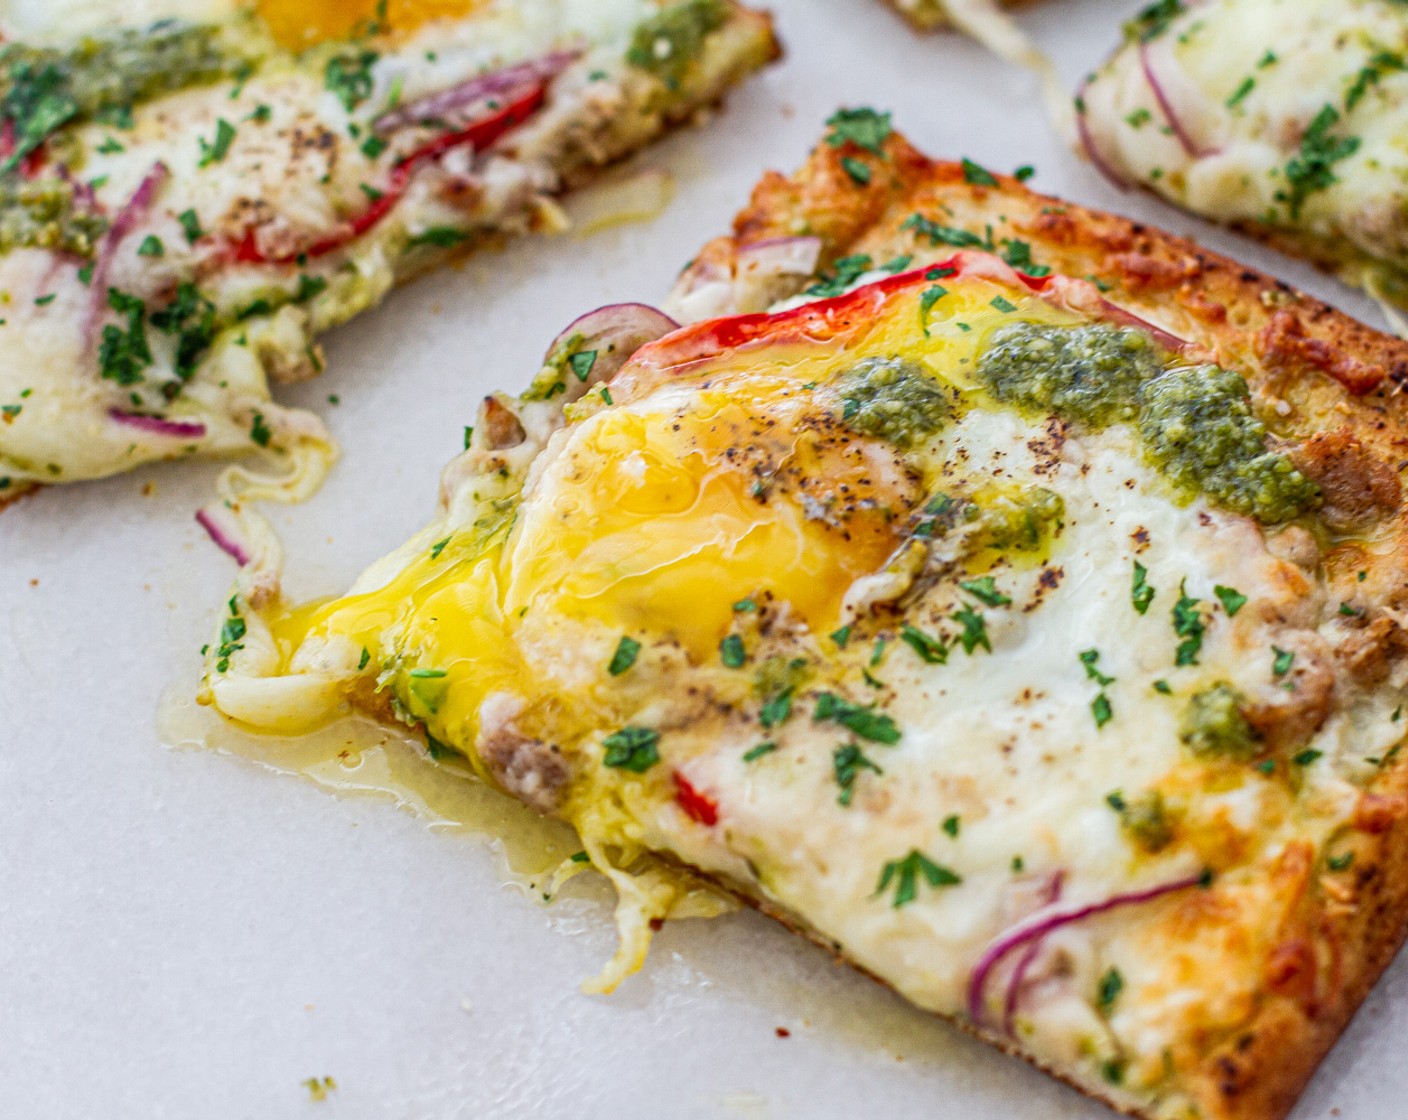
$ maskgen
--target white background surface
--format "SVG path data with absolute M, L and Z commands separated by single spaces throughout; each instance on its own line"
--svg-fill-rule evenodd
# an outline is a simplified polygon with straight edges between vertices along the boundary
M 159 697 L 173 681 L 190 688 L 234 571 L 191 521 L 215 471 L 156 468 L 101 484 L 51 490 L 0 515 L 0 1119 L 423 1119 L 512 1117 L 963 1117 L 967 1120 L 1103 1118 L 1104 1109 L 929 1019 L 752 913 L 666 928 L 645 970 L 609 999 L 578 994 L 614 945 L 607 893 L 580 882 L 549 906 L 508 884 L 502 857 L 482 841 L 436 831 L 384 800 L 333 797 L 313 785 L 213 751 L 164 749 L 155 730 Z M 673 170 L 679 194 L 660 219 L 582 239 L 524 242 L 419 282 L 328 340 L 329 373 L 280 399 L 321 408 L 330 392 L 343 402 L 325 411 L 346 455 L 321 494 L 302 508 L 274 513 L 290 553 L 290 587 L 296 595 L 332 593 L 429 517 L 439 467 L 456 452 L 482 392 L 524 385 L 551 335 L 580 311 L 614 300 L 658 300 L 703 239 L 722 231 L 762 170 L 797 166 L 837 104 L 876 104 L 931 155 L 967 156 L 1002 170 L 1034 162 L 1036 188 L 1139 215 L 1196 235 L 1378 323 L 1374 310 L 1332 283 L 1146 199 L 1116 194 L 1049 136 L 1032 81 L 952 37 L 917 39 L 872 0 L 773 0 L 789 58 L 738 92 L 711 128 L 674 137 L 639 162 Z M 1294 1115 L 1378 1120 L 1405 1115 L 1408 966 L 1399 961 L 1373 994 Z M 1053 0 L 1024 20 L 1043 43 L 1060 51 L 1069 84 L 1104 55 L 1137 2 Z M 301 1081 L 329 1074 L 339 1083 L 327 1101 L 313 1102 Z

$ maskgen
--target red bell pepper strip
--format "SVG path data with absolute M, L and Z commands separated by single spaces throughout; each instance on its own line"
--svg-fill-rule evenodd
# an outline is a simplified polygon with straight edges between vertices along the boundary
M 679 771 L 674 771 L 673 777 L 676 788 L 676 800 L 685 814 L 706 827 L 711 827 L 718 822 L 718 806 L 715 801 L 697 790 Z
M 311 259 L 333 252 L 366 233 L 382 221 L 403 197 L 421 165 L 436 160 L 454 148 L 470 145 L 477 149 L 486 148 L 523 122 L 543 104 L 547 84 L 539 83 L 527 88 L 487 116 L 476 121 L 461 131 L 442 134 L 393 165 L 388 182 L 368 207 L 345 224 L 339 232 L 300 250 L 277 254 L 267 254 L 258 247 L 254 227 L 249 227 L 234 250 L 234 260 L 244 263 L 269 264 L 288 264 L 303 258 Z

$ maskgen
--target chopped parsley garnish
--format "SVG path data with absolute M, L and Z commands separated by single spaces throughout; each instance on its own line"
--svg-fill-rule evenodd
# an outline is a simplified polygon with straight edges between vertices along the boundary
M 872 179 L 871 167 L 859 159 L 850 156 L 841 158 L 841 165 L 851 179 L 857 184 L 863 186 L 869 185 Z
M 1137 613 L 1142 615 L 1146 613 L 1157 591 L 1147 581 L 1147 569 L 1136 560 L 1133 565 L 1133 579 L 1131 593 L 1132 603 Z
M 807 289 L 806 294 L 821 298 L 827 298 L 839 295 L 846 291 L 864 274 L 872 269 L 872 258 L 867 255 L 853 255 L 835 260 L 832 273 L 828 275 L 824 274 L 822 280 Z
M 948 650 L 944 643 L 909 624 L 905 624 L 900 635 L 902 641 L 909 645 L 924 662 L 931 664 L 945 664 L 948 656 Z
M 439 248 L 450 248 L 469 240 L 470 234 L 464 231 L 448 226 L 436 226 L 427 229 L 409 238 L 407 244 L 408 248 L 431 246 Z
M 243 649 L 242 640 L 247 632 L 247 625 L 239 613 L 237 597 L 232 597 L 228 602 L 228 607 L 231 617 L 224 621 L 220 634 L 220 643 L 214 654 L 217 658 L 216 671 L 223 673 L 228 670 L 231 657 L 238 651 Z
M 1196 665 L 1206 627 L 1199 609 L 1200 600 L 1188 596 L 1180 584 L 1180 598 L 1172 609 L 1171 615 L 1174 631 L 1181 640 L 1176 649 L 1175 662 L 1177 666 Z
M 263 414 L 259 412 L 254 412 L 250 435 L 251 440 L 261 447 L 268 447 L 272 436 L 272 430 L 266 423 Z
M 832 632 L 829 636 L 838 647 L 844 649 L 848 642 L 852 632 L 852 628 L 849 624 Z
M 1153 690 L 1165 695 L 1172 695 L 1172 689 L 1168 682 L 1162 679 L 1158 679 L 1153 682 Z
M 117 154 L 125 151 L 124 145 L 117 141 L 115 137 L 107 136 L 103 141 L 96 149 L 98 154 Z
M 926 855 L 916 849 L 901 860 L 888 862 L 882 871 L 875 894 L 883 894 L 894 882 L 895 890 L 892 906 L 897 909 L 917 899 L 920 876 L 932 887 L 954 886 L 962 882 L 961 877 L 951 870 L 930 860 Z
M 771 741 L 763 741 L 746 751 L 742 757 L 742 761 L 746 763 L 750 763 L 778 749 L 778 743 Z
M 134 384 L 143 380 L 143 371 L 153 361 L 145 331 L 145 305 L 142 300 L 110 287 L 107 300 L 114 311 L 126 316 L 126 329 L 110 324 L 104 326 L 99 349 L 99 362 L 100 376 L 125 386 Z
M 138 254 L 147 257 L 164 257 L 164 245 L 160 238 L 155 235 L 148 235 L 142 242 L 138 249 Z
M 1272 649 L 1274 654 L 1273 669 L 1274 676 L 1281 677 L 1287 674 L 1292 668 L 1295 657 L 1295 652 L 1283 650 L 1273 645 Z
M 1019 240 L 1006 240 L 1000 257 L 1016 270 L 1029 276 L 1038 278 L 1050 275 L 1051 268 L 1037 263 L 1033 260 L 1029 243 Z
M 1311 764 L 1323 756 L 1323 752 L 1315 749 L 1304 749 L 1291 758 L 1293 763 L 1299 766 L 1306 766 Z
M 833 769 L 835 781 L 840 788 L 838 803 L 843 806 L 849 806 L 853 798 L 855 781 L 861 771 L 868 770 L 878 775 L 883 774 L 883 770 L 865 755 L 857 744 L 844 744 L 833 751 Z
M 197 215 L 194 209 L 189 208 L 178 215 L 178 220 L 188 242 L 193 244 L 204 235 Z
M 1123 977 L 1117 968 L 1111 967 L 1101 978 L 1098 988 L 1098 1003 L 1101 1010 L 1106 1012 L 1110 1010 L 1124 987 Z
M 1091 703 L 1091 710 L 1098 729 L 1101 728 L 1113 718 L 1112 705 L 1106 693 L 1101 691 Z
M 757 604 L 755 600 L 751 598 L 746 598 L 735 602 L 732 606 L 732 610 L 736 613 L 752 613 L 757 611 Z
M 1101 672 L 1097 665 L 1101 654 L 1097 649 L 1092 648 L 1081 652 L 1078 656 L 1085 670 L 1088 679 L 1094 680 L 1103 687 L 1113 683 L 1116 679 Z
M 892 746 L 901 739 L 902 733 L 889 716 L 850 702 L 828 692 L 818 693 L 813 719 L 818 721 L 831 720 L 847 728 L 863 739 Z
M 379 57 L 376 51 L 364 50 L 359 52 L 334 56 L 326 64 L 324 75 L 326 88 L 337 96 L 349 113 L 371 95 L 374 83 L 372 69 Z
M 633 726 L 627 726 L 605 738 L 602 743 L 604 750 L 603 765 L 636 773 L 643 773 L 659 762 L 657 746 L 661 734 L 655 730 Z
M 996 589 L 994 576 L 985 576 L 974 580 L 960 581 L 959 587 L 973 596 L 987 606 L 996 607 L 1008 605 L 1012 602 L 1010 598 Z
M 216 133 L 213 141 L 208 142 L 203 138 L 199 138 L 201 155 L 198 166 L 202 168 L 224 160 L 236 135 L 236 128 L 223 118 L 217 121 Z
M 383 191 L 364 182 L 358 184 L 360 189 L 371 202 L 378 202 L 385 196 Z
M 1229 617 L 1234 617 L 1247 602 L 1248 598 L 1233 588 L 1220 585 L 1214 586 L 1214 592 Z
M 57 293 L 50 293 L 43 296 L 35 298 L 34 303 L 37 306 L 45 306 L 53 302 L 56 297 Z
M 1128 808 L 1128 804 L 1124 798 L 1121 791 L 1115 790 L 1106 795 L 1105 800 L 1110 807 L 1117 812 L 1122 813 Z
M 301 303 L 316 297 L 328 288 L 328 281 L 325 277 L 306 274 L 300 274 L 298 286 L 294 294 L 294 301 Z
M 152 325 L 167 334 L 175 336 L 177 341 L 174 367 L 178 377 L 184 382 L 190 378 L 216 334 L 216 314 L 214 304 L 202 295 L 195 285 L 189 281 L 179 284 L 172 302 L 151 316 Z
M 580 382 L 585 382 L 589 376 L 597 360 L 598 353 L 595 349 L 572 354 L 568 359 L 568 364 Z
M 760 710 L 760 724 L 765 728 L 771 728 L 784 722 L 790 717 L 792 708 L 792 700 L 794 689 L 790 686 L 784 688 L 765 701 Z
M 1338 872 L 1348 869 L 1352 865 L 1355 855 L 1352 851 L 1340 855 L 1328 858 L 1326 862 L 1330 870 Z
M 361 651 L 361 654 L 358 665 L 358 671 L 364 670 L 370 661 L 371 657 L 369 649 L 364 646 Z
M 613 676 L 618 676 L 630 669 L 636 662 L 639 653 L 642 647 L 640 642 L 628 636 L 623 635 L 620 639 L 608 666 L 608 673 Z
M 850 143 L 879 155 L 883 155 L 883 144 L 892 133 L 890 113 L 880 113 L 868 106 L 854 109 L 840 109 L 826 122 L 831 130 L 827 137 L 827 143 L 833 147 L 840 147 Z
M 388 146 L 386 141 L 375 135 L 371 135 L 363 142 L 360 148 L 361 152 L 369 159 L 374 160 L 380 156 Z
M 1225 106 L 1230 109 L 1234 108 L 1252 92 L 1256 85 L 1256 78 L 1249 75 L 1243 79 L 1234 92 L 1225 100 Z
M 915 213 L 904 222 L 901 228 L 905 230 L 913 230 L 917 236 L 928 238 L 933 246 L 945 244 L 961 248 L 969 247 L 991 249 L 991 243 L 967 230 L 941 225 L 927 218 L 923 214 Z
M 935 284 L 924 291 L 920 298 L 920 318 L 926 337 L 930 336 L 928 323 L 929 315 L 934 305 L 948 294 L 947 289 L 940 285 Z
M 429 554 L 431 559 L 438 559 L 441 554 L 452 538 L 452 534 L 434 543 L 430 550 Z
M 989 171 L 970 159 L 964 157 L 961 162 L 965 182 L 974 185 L 993 187 L 998 186 L 998 181 Z
M 955 814 L 945 818 L 941 826 L 944 832 L 951 837 L 957 838 L 961 828 L 961 821 L 959 816 Z
M 1002 296 L 996 296 L 990 301 L 990 305 L 999 311 L 1006 313 L 1016 312 L 1017 306 Z
M 729 634 L 720 643 L 720 653 L 723 664 L 729 668 L 739 668 L 743 666 L 746 660 L 746 653 L 742 637 L 736 634 Z
M 1277 198 L 1288 203 L 1292 219 L 1298 218 L 1305 201 L 1311 194 L 1325 189 L 1338 181 L 1333 169 L 1335 164 L 1355 154 L 1361 143 L 1358 136 L 1338 137 L 1330 132 L 1340 122 L 1340 113 L 1331 105 L 1325 103 L 1302 137 L 1300 152 L 1287 163 L 1285 173 L 1290 193 L 1280 192 Z
M 1020 182 L 1024 183 L 1031 179 L 1036 173 L 1036 169 L 1030 165 L 1022 165 L 1015 169 L 1012 176 Z
M 986 629 L 985 617 L 966 605 L 952 616 L 963 628 L 957 640 L 963 647 L 966 654 L 971 655 L 979 645 L 989 652 L 993 651 Z

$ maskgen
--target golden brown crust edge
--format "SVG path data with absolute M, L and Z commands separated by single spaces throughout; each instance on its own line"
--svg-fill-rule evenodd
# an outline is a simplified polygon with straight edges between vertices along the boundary
M 881 157 L 854 147 L 822 144 L 796 176 L 767 173 L 736 220 L 734 234 L 708 244 L 684 276 L 729 274 L 740 247 L 763 239 L 807 235 L 822 239 L 822 265 L 861 252 L 880 262 L 916 249 L 916 237 L 901 226 L 914 213 L 985 238 L 999 250 L 1010 240 L 1026 241 L 1034 259 L 1058 272 L 1096 280 L 1114 302 L 1198 345 L 1213 360 L 1243 372 L 1256 397 L 1289 402 L 1308 433 L 1344 430 L 1376 465 L 1391 467 L 1395 480 L 1408 465 L 1408 417 L 1400 392 L 1408 377 L 1408 342 L 1383 334 L 1282 283 L 1176 236 L 1112 215 L 1034 193 L 1009 176 L 995 176 L 996 186 L 970 182 L 961 164 L 930 161 L 894 134 Z M 1259 1007 L 1240 1030 L 1207 1046 L 1200 1066 L 1181 1080 L 1207 1120 L 1281 1120 L 1408 934 L 1408 755 L 1407 751 L 1385 766 L 1364 793 L 1338 849 L 1354 851 L 1351 867 L 1334 873 L 1292 844 L 1280 870 L 1293 904 L 1280 942 L 1266 960 Z M 1368 573 L 1359 590 L 1393 611 L 1408 605 L 1408 520 L 1401 497 L 1382 525 L 1392 549 L 1381 555 L 1331 553 L 1321 558 L 1330 585 L 1352 597 L 1359 570 Z M 773 905 L 751 900 L 759 909 L 828 948 L 827 943 Z M 1116 1108 L 1127 1109 L 1096 1082 L 1077 1083 L 1060 1071 L 1047 1070 Z M 865 160 L 873 174 L 863 186 L 841 164 L 843 158 Z M 975 1031 L 1009 1052 L 1009 1042 Z

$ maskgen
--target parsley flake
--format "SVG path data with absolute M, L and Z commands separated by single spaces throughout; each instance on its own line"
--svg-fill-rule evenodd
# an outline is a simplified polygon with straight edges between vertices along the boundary
M 609 767 L 626 770 L 636 773 L 644 773 L 660 761 L 657 748 L 661 733 L 655 730 L 634 726 L 627 726 L 605 738 L 602 743 L 604 749 L 603 764 Z
M 1234 617 L 1247 602 L 1248 598 L 1235 589 L 1217 584 L 1214 588 L 1215 595 L 1221 603 L 1229 617 Z
M 841 109 L 826 121 L 831 130 L 827 137 L 828 144 L 833 147 L 841 147 L 848 143 L 852 144 L 878 155 L 883 155 L 883 144 L 892 132 L 890 113 L 880 113 L 868 106 L 854 109 Z
M 917 899 L 920 876 L 932 887 L 954 886 L 962 882 L 961 877 L 950 869 L 935 863 L 916 848 L 901 860 L 888 862 L 883 868 L 875 894 L 883 894 L 894 882 L 895 890 L 892 906 L 897 909 Z
M 631 668 L 636 662 L 639 653 L 642 647 L 640 642 L 624 634 L 620 639 L 608 666 L 608 673 L 613 676 L 619 676 Z

